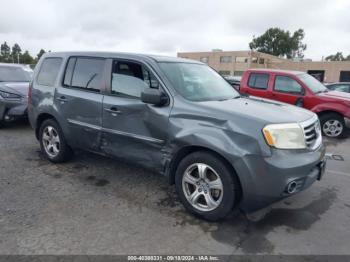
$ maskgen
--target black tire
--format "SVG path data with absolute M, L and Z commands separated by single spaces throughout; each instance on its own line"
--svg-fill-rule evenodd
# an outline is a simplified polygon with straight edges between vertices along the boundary
M 176 171 L 175 178 L 175 183 L 177 192 L 182 203 L 189 212 L 198 217 L 210 221 L 217 221 L 227 216 L 231 212 L 237 204 L 241 194 L 241 188 L 237 177 L 229 166 L 220 158 L 211 153 L 203 151 L 199 151 L 186 156 L 180 163 Z M 200 210 L 193 206 L 186 197 L 182 183 L 185 171 L 196 163 L 202 163 L 207 165 L 216 171 L 222 182 L 223 192 L 220 204 L 213 210 L 206 211 Z M 197 186 L 195 191 L 199 190 Z
M 4 127 L 4 121 L 2 120 L 0 120 L 0 128 Z
M 344 117 L 336 113 L 328 113 L 321 115 L 320 118 L 322 134 L 325 136 L 333 138 L 344 138 L 346 133 L 347 128 L 345 124 Z M 342 127 L 342 131 L 338 134 L 335 136 L 331 135 L 331 133 L 330 131 L 326 131 L 326 123 L 329 123 L 333 121 L 337 121 Z
M 40 127 L 39 132 L 39 140 L 42 153 L 43 153 L 48 160 L 54 163 L 60 163 L 68 161 L 72 157 L 73 153 L 72 149 L 69 146 L 66 142 L 64 135 L 59 125 L 56 121 L 52 119 L 48 119 L 43 122 Z M 58 136 L 60 141 L 59 144 L 59 149 L 58 154 L 54 156 L 50 155 L 49 154 L 46 150 L 44 145 L 44 141 L 43 137 L 44 131 L 47 127 L 53 127 L 56 132 Z

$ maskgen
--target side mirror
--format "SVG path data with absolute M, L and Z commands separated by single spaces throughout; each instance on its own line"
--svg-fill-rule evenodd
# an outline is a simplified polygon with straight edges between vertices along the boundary
M 158 89 L 146 88 L 141 94 L 141 101 L 148 104 L 152 104 L 158 106 L 162 106 L 168 103 L 168 98 L 163 92 Z

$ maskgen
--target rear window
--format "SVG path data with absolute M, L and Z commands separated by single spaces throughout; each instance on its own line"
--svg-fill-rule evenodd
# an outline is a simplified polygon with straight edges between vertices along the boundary
M 69 59 L 66 70 L 64 81 L 64 85 L 88 90 L 98 92 L 100 91 L 100 85 L 104 68 L 105 63 L 105 59 L 101 58 L 89 58 L 73 57 Z
M 40 69 L 37 79 L 37 83 L 41 85 L 49 86 L 53 86 L 57 78 L 61 64 L 62 64 L 62 58 L 46 58 L 43 62 Z
M 268 87 L 269 76 L 268 74 L 256 73 L 251 73 L 249 78 L 248 85 L 249 87 L 259 89 L 267 89 Z
M 28 82 L 31 80 L 31 76 L 32 70 L 28 68 L 15 67 L 11 66 L 0 66 L 0 82 Z

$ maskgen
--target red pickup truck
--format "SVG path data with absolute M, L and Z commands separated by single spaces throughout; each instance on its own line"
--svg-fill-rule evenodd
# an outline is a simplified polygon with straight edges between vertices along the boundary
M 310 75 L 304 72 L 280 70 L 268 69 L 249 69 L 244 74 L 241 81 L 240 90 L 241 93 L 265 98 L 296 105 L 310 110 L 319 115 L 323 134 L 329 137 L 344 137 L 346 132 L 346 120 L 350 118 L 350 94 L 336 91 L 330 91 L 320 82 Z M 285 119 L 288 120 L 288 115 Z

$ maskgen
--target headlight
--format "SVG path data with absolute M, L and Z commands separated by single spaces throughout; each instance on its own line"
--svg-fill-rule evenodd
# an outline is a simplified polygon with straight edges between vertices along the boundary
M 21 96 L 16 94 L 5 92 L 0 90 L 0 96 L 6 99 L 20 99 L 21 97 Z
M 266 140 L 267 144 L 273 147 L 280 149 L 305 149 L 306 147 L 304 135 L 304 131 L 300 125 L 296 123 L 291 123 L 289 124 L 274 124 L 268 125 L 263 129 L 263 133 Z

